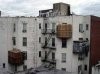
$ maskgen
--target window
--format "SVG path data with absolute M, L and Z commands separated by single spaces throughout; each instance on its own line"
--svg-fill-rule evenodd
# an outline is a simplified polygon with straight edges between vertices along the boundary
M 79 32 L 83 33 L 84 32 L 83 29 L 83 24 L 79 24 Z
M 41 43 L 41 37 L 39 37 L 39 43 Z
M 45 51 L 45 59 L 47 59 L 47 51 Z
M 86 30 L 88 30 L 88 24 L 86 24 Z
M 80 38 L 78 39 L 82 41 L 83 39 L 84 38 Z
M 55 46 L 55 38 L 52 38 L 52 46 Z
M 39 57 L 41 57 L 41 51 L 39 51 Z
M 55 30 L 56 23 L 52 23 L 52 29 Z
M 82 65 L 79 65 L 78 68 L 78 74 L 80 74 L 82 71 Z
M 3 63 L 3 68 L 5 68 L 5 63 Z
M 47 23 L 45 23 L 45 29 L 47 29 Z
M 23 59 L 26 60 L 27 60 L 27 51 L 23 51 L 22 54 L 23 52 Z
M 47 44 L 47 37 L 45 37 L 45 44 Z
M 62 68 L 63 71 L 66 71 L 66 68 Z
M 67 46 L 67 40 L 66 39 L 62 39 L 62 48 L 66 48 Z
M 25 37 L 23 37 L 23 46 L 27 46 L 27 38 Z
M 35 20 L 37 20 L 36 17 Z
M 16 45 L 16 37 L 12 37 L 13 43 L 13 45 Z
M 88 41 L 88 38 L 86 38 L 86 41 Z
M 41 29 L 41 23 L 39 23 L 39 29 Z
M 23 65 L 23 70 L 26 71 L 27 69 L 27 65 Z
M 87 71 L 87 65 L 84 65 L 84 70 Z
M 13 24 L 13 32 L 17 31 L 16 30 L 16 24 Z
M 65 63 L 66 61 L 66 53 L 62 53 L 62 62 Z
M 55 54 L 56 53 L 52 52 L 52 57 L 53 61 L 55 58 Z
M 27 32 L 27 23 L 23 23 L 23 31 L 22 29 L 23 33 Z

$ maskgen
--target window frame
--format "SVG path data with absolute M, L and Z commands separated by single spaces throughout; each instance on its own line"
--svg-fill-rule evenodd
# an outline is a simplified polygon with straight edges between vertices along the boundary
M 84 68 L 84 70 L 87 71 L 87 65 L 85 63 Z
M 27 51 L 23 51 L 22 54 L 23 52 L 23 59 L 26 60 L 27 60 Z
M 55 46 L 55 38 L 52 38 L 52 46 Z
M 62 57 L 61 58 L 62 63 L 66 63 L 66 53 L 61 53 Z
M 83 24 L 79 24 L 79 32 L 83 33 L 84 31 L 84 29 L 83 26 L 84 28 Z
M 22 32 L 25 33 L 27 32 L 27 23 L 23 22 L 23 27 Z
M 89 24 L 86 24 L 86 30 L 89 30 Z
M 55 54 L 56 53 L 52 52 L 52 60 L 56 59 L 55 58 Z
M 16 24 L 14 22 L 13 27 L 13 32 L 16 32 Z
M 66 71 L 66 68 L 61 68 L 62 71 Z
M 41 57 L 41 51 L 39 51 L 39 57 Z
M 6 69 L 6 64 L 5 63 L 2 64 L 4 69 L 5 67 Z
M 14 47 L 16 44 L 16 37 L 12 37 Z
M 66 39 L 62 39 L 62 48 L 67 48 L 67 40 Z
M 41 23 L 39 23 L 39 29 L 41 29 Z
M 23 46 L 27 46 L 27 37 L 23 37 Z M 26 38 L 26 42 L 25 40 Z
M 39 43 L 41 43 L 41 37 L 39 37 Z

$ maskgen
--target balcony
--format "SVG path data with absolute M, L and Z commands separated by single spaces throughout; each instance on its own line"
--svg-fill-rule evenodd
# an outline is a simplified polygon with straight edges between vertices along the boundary
M 74 41 L 73 44 L 73 53 L 76 54 L 80 54 L 78 55 L 82 54 L 80 55 L 86 55 L 87 56 L 88 55 L 89 47 L 88 41 Z
M 64 24 L 60 24 L 58 25 L 56 31 L 57 29 L 57 37 L 60 38 L 71 38 L 72 36 L 72 25 L 66 24 L 68 23 L 62 23 Z
M 43 29 L 41 30 L 42 34 L 55 34 L 55 30 L 53 29 Z
M 42 42 L 41 47 L 44 48 L 56 49 L 55 44 L 50 44 L 43 43 Z
M 13 49 L 13 50 L 8 51 L 8 62 L 13 65 L 20 65 L 24 63 L 23 55 L 21 51 L 17 49 Z

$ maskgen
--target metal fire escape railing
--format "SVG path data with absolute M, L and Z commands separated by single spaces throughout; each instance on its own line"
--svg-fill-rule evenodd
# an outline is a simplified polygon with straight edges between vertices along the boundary
M 46 43 L 42 43 L 42 48 L 46 49 L 45 48 L 55 49 L 55 46 L 52 46 L 52 44 L 49 44 L 49 42 L 52 37 L 55 33 L 55 30 L 53 29 L 42 29 L 42 34 L 45 34 L 43 35 L 48 34 L 49 34 L 49 35 L 46 41 L 44 42 Z M 48 59 L 48 57 L 50 54 L 52 50 L 49 50 L 47 54 L 48 55 L 44 55 L 47 57 L 42 58 L 42 61 L 46 62 L 50 62 L 50 65 L 52 63 L 53 65 L 56 61 L 53 59 Z
M 47 48 L 47 46 L 49 42 L 52 37 L 51 33 L 50 35 L 49 33 L 48 39 L 44 42 L 46 43 L 42 43 L 42 47 L 45 48 Z
M 43 34 L 55 34 L 55 30 L 53 29 L 42 29 L 41 32 Z
M 49 44 L 49 42 L 52 37 L 55 33 L 55 30 L 53 29 L 42 29 L 42 34 L 49 34 L 49 35 L 46 41 L 44 42 L 46 43 L 42 43 L 42 48 L 48 48 L 55 49 L 55 46 L 52 46 L 52 44 Z

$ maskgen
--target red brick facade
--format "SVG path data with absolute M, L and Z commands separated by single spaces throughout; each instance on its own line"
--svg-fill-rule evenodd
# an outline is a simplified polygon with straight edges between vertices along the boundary
M 91 29 L 90 34 L 90 63 L 89 74 L 91 74 L 92 68 L 92 66 L 98 63 L 99 60 L 100 62 L 100 17 L 92 16 L 91 17 L 91 24 L 90 31 Z
M 91 42 L 90 47 L 90 59 L 91 65 L 94 65 L 98 63 L 99 60 L 100 62 L 100 18 L 99 17 L 91 16 L 91 33 L 90 37 L 91 41 L 90 44 Z

